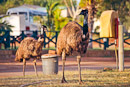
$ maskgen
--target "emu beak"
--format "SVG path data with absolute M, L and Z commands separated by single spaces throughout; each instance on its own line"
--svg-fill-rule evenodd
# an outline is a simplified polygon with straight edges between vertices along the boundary
M 43 43 L 44 39 L 40 37 L 38 38 L 38 42 L 42 41 Z
M 40 41 L 41 37 L 40 38 L 39 36 L 38 41 Z
M 42 25 L 41 29 L 43 29 L 43 31 L 48 31 L 47 27 L 44 25 Z
M 48 32 L 48 29 L 46 28 L 43 29 Z

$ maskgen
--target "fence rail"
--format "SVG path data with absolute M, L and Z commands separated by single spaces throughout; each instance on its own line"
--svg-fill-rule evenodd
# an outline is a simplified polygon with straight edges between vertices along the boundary
M 3 32 L 2 36 L 0 33 L 0 49 L 2 49 L 1 45 L 2 46 L 3 43 L 4 49 L 16 49 L 16 42 L 20 43 L 26 36 L 27 38 L 28 34 L 27 36 L 25 33 L 25 31 L 21 31 L 21 34 L 18 36 L 10 36 L 10 31 L 6 30 L 0 30 L 0 32 Z M 38 39 L 39 36 L 42 36 L 44 39 L 44 48 L 48 46 L 47 45 L 51 42 L 55 44 L 55 48 L 56 47 L 57 39 L 59 31 L 51 31 L 43 32 L 43 34 L 40 34 L 39 31 L 31 31 L 32 33 L 32 35 L 29 35 L 31 37 L 36 38 L 34 39 Z M 110 38 L 97 38 L 95 39 L 90 39 L 89 43 L 94 42 L 98 43 L 99 45 L 103 45 L 104 46 L 104 50 L 107 50 L 105 49 L 115 44 L 116 43 L 112 42 L 110 44 L 109 39 Z M 124 42 L 125 43 L 129 45 L 130 45 L 130 43 L 126 41 L 129 39 L 130 39 L 130 35 L 124 35 L 124 39 L 125 37 Z M 53 33 L 53 36 L 49 37 L 45 34 L 48 32 Z M 96 34 L 98 34 L 97 32 Z

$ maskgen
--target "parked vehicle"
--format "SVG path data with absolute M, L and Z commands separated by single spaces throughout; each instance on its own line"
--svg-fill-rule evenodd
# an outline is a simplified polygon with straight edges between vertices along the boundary
M 16 36 L 20 35 L 20 32 L 23 31 L 27 31 L 24 33 L 29 34 L 33 33 L 29 31 L 31 31 L 40 30 L 38 29 L 42 26 L 40 24 L 36 23 L 34 23 L 33 17 L 36 16 L 46 16 L 47 14 L 46 12 L 35 9 L 29 8 L 25 6 L 19 6 L 19 7 L 7 9 L 9 10 L 7 11 L 6 15 L 10 15 L 4 18 L 3 17 L 3 21 L 6 21 L 13 26 L 14 26 L 12 29 L 13 32 L 11 32 L 11 35 Z

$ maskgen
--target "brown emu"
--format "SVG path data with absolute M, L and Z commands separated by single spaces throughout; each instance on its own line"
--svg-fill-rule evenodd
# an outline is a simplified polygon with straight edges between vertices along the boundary
M 86 53 L 87 48 L 89 40 L 89 36 L 88 29 L 87 29 L 86 33 L 83 33 L 83 27 L 81 26 L 76 22 L 70 22 L 64 26 L 60 32 L 58 37 L 57 46 L 57 53 L 58 55 L 62 55 L 62 60 L 63 64 L 62 67 L 63 75 L 62 80 L 61 82 L 63 83 L 68 81 L 65 80 L 64 73 L 64 68 L 66 59 L 66 55 L 71 55 L 74 51 L 78 52 L 77 59 L 78 64 L 79 78 L 79 83 L 81 83 L 82 82 L 81 77 L 81 71 L 80 64 L 81 58 L 81 54 Z
M 37 40 L 35 40 L 35 39 L 31 37 L 28 37 L 22 40 L 18 49 L 16 53 L 15 61 L 21 61 L 19 62 L 23 61 L 23 74 L 25 77 L 25 72 L 26 60 L 30 59 L 31 58 L 35 59 L 33 60 L 35 72 L 37 76 L 36 63 L 36 59 L 40 59 L 43 45 L 43 38 L 38 37 L 40 38 Z

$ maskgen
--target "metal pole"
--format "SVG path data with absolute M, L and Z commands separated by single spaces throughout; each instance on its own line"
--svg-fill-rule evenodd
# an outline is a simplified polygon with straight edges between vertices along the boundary
M 118 70 L 119 65 L 118 67 L 119 64 L 118 58 L 117 47 L 117 40 L 115 40 L 115 51 L 116 63 L 116 68 L 117 72 Z
M 124 71 L 124 46 L 123 42 L 124 44 L 123 31 L 123 25 L 119 25 L 118 40 L 119 38 L 119 50 L 118 48 L 119 52 L 118 50 L 119 58 L 119 71 Z

